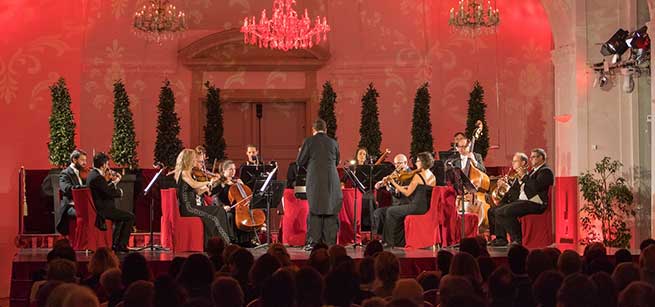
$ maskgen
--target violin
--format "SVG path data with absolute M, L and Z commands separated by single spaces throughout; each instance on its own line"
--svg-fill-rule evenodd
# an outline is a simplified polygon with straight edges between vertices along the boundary
M 394 170 L 394 172 L 385 178 L 385 182 L 392 180 L 396 181 L 399 185 L 408 185 L 411 181 L 415 175 L 421 172 L 421 169 L 416 169 L 414 170 L 409 171 L 399 170 Z
M 250 209 L 250 202 L 252 199 L 252 192 L 250 188 L 238 181 L 234 181 L 234 184 L 231 185 L 228 192 L 228 198 L 231 203 L 235 203 L 234 207 L 236 207 L 235 212 L 235 223 L 237 228 L 243 231 L 248 231 L 250 232 L 255 231 L 262 227 L 265 223 L 266 217 L 262 209 Z
M 112 182 L 116 180 L 116 179 L 120 179 L 121 177 L 119 173 L 109 168 L 104 172 L 104 177 L 107 182 Z
M 210 187 L 209 185 L 209 190 L 210 190 L 220 183 L 221 176 L 219 174 L 215 174 L 201 169 L 197 167 L 193 167 L 191 171 L 191 175 L 193 179 L 199 182 L 210 182 L 213 178 L 218 178 L 220 180 L 216 180 Z

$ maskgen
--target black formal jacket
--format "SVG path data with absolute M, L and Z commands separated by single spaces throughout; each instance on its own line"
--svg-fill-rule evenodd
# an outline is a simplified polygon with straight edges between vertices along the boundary
M 544 163 L 536 172 L 527 173 L 521 180 L 515 180 L 510 189 L 505 195 L 501 202 L 503 203 L 507 203 L 518 200 L 520 193 L 520 188 L 522 181 L 524 184 L 524 192 L 529 200 L 537 194 L 545 207 L 549 201 L 549 195 L 548 195 L 550 188 L 554 183 L 554 175 L 551 169 Z
M 115 198 L 120 198 L 122 195 L 121 190 L 117 188 L 114 184 L 110 184 L 100 173 L 97 169 L 91 169 L 87 178 L 87 185 L 91 192 L 97 215 L 96 224 L 100 228 L 105 222 L 104 212 L 106 212 L 110 209 L 115 208 Z
M 310 212 L 316 215 L 336 215 L 341 210 L 343 197 L 338 174 L 336 167 L 340 159 L 339 146 L 335 140 L 321 132 L 305 139 L 296 161 L 298 166 L 303 167 L 307 170 L 306 183 L 307 195 Z
M 72 190 L 84 187 L 81 185 L 77 175 L 71 166 L 63 169 L 59 175 L 59 189 L 61 193 L 61 199 L 60 206 L 55 211 L 55 225 L 58 232 L 64 235 L 68 235 L 68 228 L 69 220 L 66 216 L 68 209 L 74 205 L 73 203 Z
M 486 169 L 484 165 L 482 156 L 478 153 L 474 153 L 475 159 L 477 163 L 475 163 L 475 167 L 482 171 L 482 172 L 486 173 Z M 459 153 L 456 153 L 456 155 L 453 155 L 451 161 L 453 167 L 461 168 L 461 165 L 462 161 Z M 467 176 L 469 175 L 470 165 L 470 163 L 466 163 L 468 164 L 463 171 Z M 472 160 L 468 159 L 467 158 L 467 162 Z

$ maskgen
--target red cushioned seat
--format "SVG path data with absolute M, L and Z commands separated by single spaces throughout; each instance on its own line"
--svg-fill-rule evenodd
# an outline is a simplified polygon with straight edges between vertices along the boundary
M 552 194 L 553 190 L 552 185 L 548 192 L 549 198 L 548 205 L 544 213 L 527 215 L 518 219 L 521 224 L 522 238 L 522 244 L 529 248 L 540 248 L 545 247 L 554 243 L 552 223 L 552 198 L 553 200 Z
M 305 243 L 307 227 L 308 204 L 307 200 L 302 200 L 295 197 L 293 189 L 285 189 L 283 194 L 284 210 L 284 214 L 282 217 L 282 227 L 284 230 L 282 234 L 282 242 L 291 246 L 303 246 Z
M 203 251 L 204 237 L 202 220 L 198 217 L 181 217 L 179 211 L 178 202 L 175 188 L 161 190 L 162 210 L 162 218 L 167 217 L 169 220 L 167 228 L 168 235 L 167 243 L 172 247 L 173 251 Z M 162 223 L 162 229 L 165 228 Z
M 106 219 L 107 231 L 102 231 L 95 226 L 96 216 L 95 208 L 90 190 L 86 188 L 72 190 L 73 200 L 76 209 L 75 234 L 72 241 L 72 247 L 76 250 L 89 250 L 94 251 L 100 247 L 112 247 L 112 222 Z

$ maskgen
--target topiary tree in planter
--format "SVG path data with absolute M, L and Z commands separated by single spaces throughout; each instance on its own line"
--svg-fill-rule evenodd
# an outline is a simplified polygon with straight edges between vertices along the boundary
M 376 89 L 374 88 L 373 83 L 370 83 L 365 94 L 361 99 L 362 105 L 360 127 L 359 131 L 360 133 L 360 140 L 358 146 L 366 148 L 369 155 L 378 157 L 380 154 L 380 148 L 382 137 L 380 129 L 379 116 L 377 101 L 379 95 Z
M 626 183 L 626 180 L 617 174 L 622 167 L 622 163 L 616 160 L 612 160 L 608 157 L 604 157 L 601 161 L 596 163 L 595 168 L 582 174 L 578 179 L 583 198 L 587 201 L 581 209 L 581 215 L 580 219 L 584 229 L 587 233 L 587 238 L 582 240 L 581 244 L 589 244 L 601 238 L 604 245 L 609 247 L 624 248 L 629 247 L 631 236 L 626 220 L 636 215 L 633 202 L 633 193 Z M 600 234 L 597 228 L 596 223 L 600 223 Z
M 207 89 L 207 94 L 205 102 L 204 102 L 207 108 L 206 125 L 204 128 L 205 146 L 207 151 L 207 157 L 211 164 L 214 160 L 219 161 L 226 159 L 225 151 L 226 145 L 224 134 L 223 112 L 220 102 L 220 90 L 208 81 L 204 84 Z
M 60 169 L 66 167 L 70 162 L 70 154 L 76 148 L 75 141 L 75 130 L 76 126 L 71 108 L 71 98 L 65 82 L 64 78 L 60 78 L 56 83 L 49 87 L 51 92 L 52 104 L 51 114 L 49 118 L 50 132 L 50 142 L 48 142 L 49 158 L 50 163 Z
M 170 86 L 170 80 L 165 80 L 159 95 L 157 133 L 156 142 L 154 152 L 155 162 L 160 162 L 169 167 L 174 167 L 176 162 L 177 155 L 183 150 L 183 144 L 179 137 L 180 127 L 179 118 L 175 111 L 175 99 L 174 94 Z
M 326 81 L 323 86 L 323 90 L 318 113 L 318 117 L 326 121 L 327 127 L 327 135 L 335 139 L 336 139 L 337 121 L 335 110 L 335 105 L 337 96 L 332 87 L 331 83 L 328 81 Z
M 415 158 L 418 153 L 425 152 L 433 152 L 433 141 L 432 128 L 430 116 L 430 96 L 428 83 L 424 83 L 421 87 L 418 88 L 415 96 L 413 113 L 411 133 L 412 138 L 411 142 L 410 157 Z

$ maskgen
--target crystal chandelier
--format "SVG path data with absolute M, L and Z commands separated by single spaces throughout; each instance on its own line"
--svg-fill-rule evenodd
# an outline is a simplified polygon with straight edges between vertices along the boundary
M 259 48 L 266 48 L 277 49 L 285 51 L 292 49 L 309 48 L 323 40 L 327 40 L 327 32 L 331 30 L 324 16 L 322 20 L 319 15 L 315 19 L 314 26 L 311 28 L 311 22 L 306 9 L 301 19 L 291 6 L 296 4 L 296 0 L 274 0 L 273 7 L 273 14 L 269 20 L 266 14 L 266 10 L 262 11 L 259 23 L 256 23 L 255 17 L 245 17 L 241 32 L 244 33 L 244 43 L 253 45 L 257 44 Z
M 500 21 L 498 8 L 493 9 L 489 0 L 486 11 L 482 5 L 482 1 L 474 0 L 460 0 L 457 10 L 453 8 L 450 9 L 449 25 L 454 29 L 461 32 L 469 36 L 474 36 L 478 34 L 490 33 L 493 32 Z
M 151 0 L 149 6 L 144 5 L 142 9 L 134 14 L 134 27 L 135 33 L 149 41 L 157 42 L 159 45 L 162 41 L 174 39 L 182 35 L 187 29 L 184 13 L 177 10 L 175 6 L 169 3 L 168 0 Z

